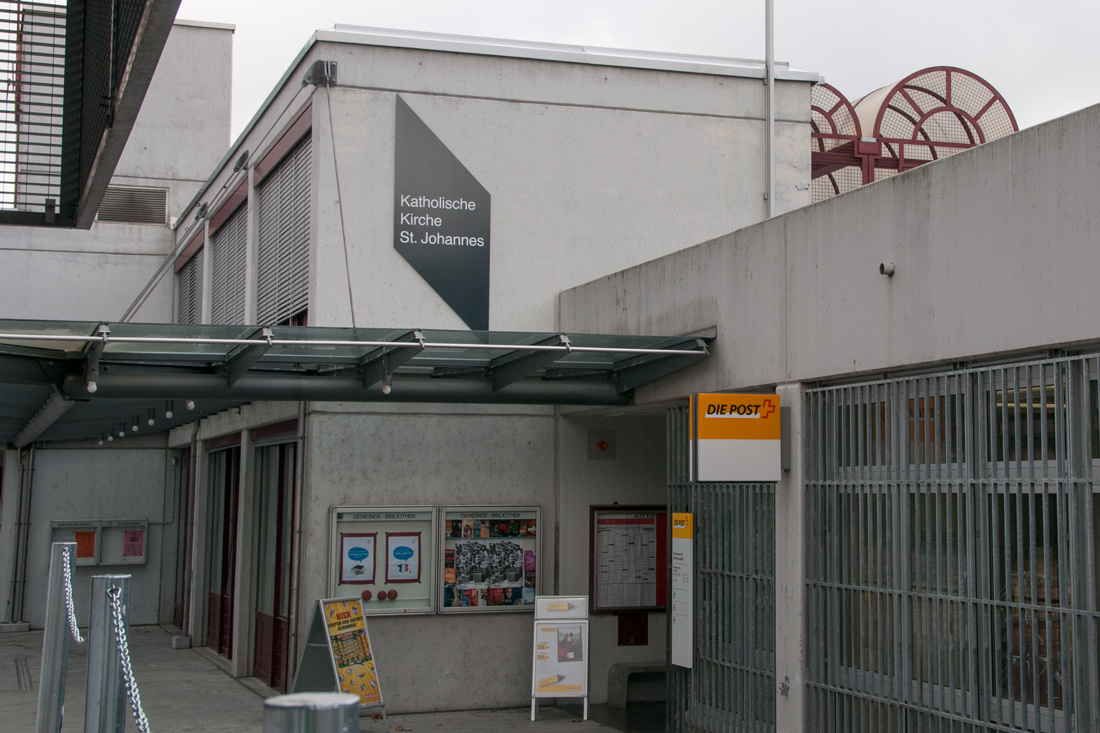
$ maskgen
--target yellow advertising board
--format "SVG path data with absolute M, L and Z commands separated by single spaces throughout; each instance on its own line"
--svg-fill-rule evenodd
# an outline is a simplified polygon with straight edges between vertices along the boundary
M 358 599 L 335 599 L 321 601 L 339 691 L 359 696 L 361 707 L 382 704 L 382 697 L 362 607 Z
M 691 451 L 693 480 L 707 482 L 777 482 L 781 476 L 781 422 L 780 397 L 775 394 L 751 394 L 704 393 L 691 396 Z
M 308 633 L 291 692 L 340 692 L 356 695 L 361 708 L 380 707 L 384 704 L 365 617 L 360 598 L 320 599 L 315 606 Z

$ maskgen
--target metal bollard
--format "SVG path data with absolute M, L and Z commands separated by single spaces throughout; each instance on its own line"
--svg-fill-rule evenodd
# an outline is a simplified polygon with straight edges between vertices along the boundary
M 90 628 L 88 636 L 89 651 L 87 693 L 85 713 L 85 730 L 101 733 L 124 733 L 126 720 L 125 697 L 125 686 L 120 652 L 114 630 L 112 610 L 108 590 L 116 587 L 121 590 L 120 600 L 123 614 L 123 625 L 128 627 L 128 618 L 131 575 L 108 575 L 92 577 L 92 599 Z
M 264 733 L 353 733 L 358 730 L 358 712 L 359 698 L 352 694 L 308 692 L 283 695 L 267 699 L 264 704 Z
M 61 731 L 65 693 L 65 684 L 68 656 L 68 613 L 65 600 L 64 554 L 69 550 L 71 566 L 75 565 L 76 543 L 56 542 L 51 545 L 51 552 L 39 687 L 36 726 L 37 733 L 57 733 Z

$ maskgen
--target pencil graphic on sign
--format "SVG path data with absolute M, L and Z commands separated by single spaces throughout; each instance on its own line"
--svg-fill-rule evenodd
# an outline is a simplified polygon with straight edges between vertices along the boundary
M 539 680 L 537 687 L 544 687 L 555 684 L 565 679 L 565 675 L 557 674 Z
M 546 611 L 565 611 L 572 610 L 576 607 L 574 604 L 565 602 L 552 602 L 546 604 Z

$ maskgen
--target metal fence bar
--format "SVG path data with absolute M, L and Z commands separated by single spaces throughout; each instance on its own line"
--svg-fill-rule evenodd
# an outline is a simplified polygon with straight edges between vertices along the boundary
M 65 685 L 68 657 L 68 624 L 69 618 L 66 600 L 66 579 L 68 564 L 64 561 L 68 553 L 75 557 L 77 544 L 70 542 L 56 542 L 51 545 L 51 553 L 47 592 L 46 612 L 43 633 L 42 660 L 39 681 L 39 692 L 37 704 L 36 731 L 40 733 L 56 733 L 61 730 L 65 693 Z
M 751 731 L 763 733 L 775 730 L 776 681 L 775 674 L 775 500 L 773 484 L 748 484 L 690 483 L 687 460 L 689 414 L 687 408 L 673 408 L 668 412 L 668 511 L 691 511 L 696 517 L 695 623 L 696 635 L 696 658 L 693 670 L 669 666 L 667 728 L 672 731 Z
M 804 404 L 806 492 L 807 695 L 812 731 L 1037 731 L 1100 730 L 1100 552 L 1095 535 L 1100 514 L 1100 358 L 1094 354 L 807 390 Z
M 124 672 L 118 639 L 116 635 L 110 591 L 117 588 L 122 609 L 124 625 L 128 624 L 128 613 L 130 594 L 130 575 L 106 575 L 92 577 L 92 595 L 91 620 L 88 638 L 89 646 L 87 692 L 85 711 L 85 730 L 100 733 L 124 733 L 126 720 Z

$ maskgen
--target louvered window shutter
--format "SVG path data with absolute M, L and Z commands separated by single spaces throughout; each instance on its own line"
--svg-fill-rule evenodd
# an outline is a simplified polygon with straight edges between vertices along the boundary
M 247 205 L 242 205 L 234 212 L 220 229 L 212 235 L 211 268 L 211 324 L 243 324 L 245 315 L 246 258 L 247 246 Z
M 155 224 L 164 225 L 167 220 L 167 189 L 129 186 L 108 186 L 104 194 L 97 213 L 98 220 L 114 222 Z
M 257 320 L 259 325 L 279 325 L 304 313 L 308 307 L 308 298 L 310 242 L 311 144 L 308 134 L 263 182 L 259 189 L 259 214 L 257 292 Z
M 197 324 L 201 323 L 202 297 L 203 265 L 203 253 L 201 249 L 177 272 L 177 310 L 176 321 L 180 324 Z

